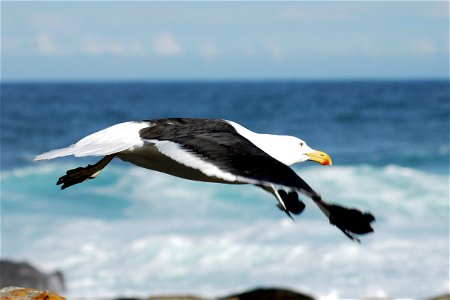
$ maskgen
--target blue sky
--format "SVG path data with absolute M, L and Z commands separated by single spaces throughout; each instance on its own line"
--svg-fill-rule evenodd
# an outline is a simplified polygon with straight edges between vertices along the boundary
M 449 19 L 449 7 L 447 1 L 399 2 L 234 2 L 9 2 L 1 1 L 2 45 L 2 80 L 101 80 L 234 79 L 300 79 L 437 78 L 448 77 Z

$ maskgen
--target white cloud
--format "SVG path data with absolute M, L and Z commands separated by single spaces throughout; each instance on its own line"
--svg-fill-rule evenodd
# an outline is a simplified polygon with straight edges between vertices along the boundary
M 175 56 L 179 55 L 183 53 L 183 50 L 181 46 L 171 33 L 160 33 L 154 40 L 154 49 L 158 55 L 165 56 Z
M 437 48 L 434 42 L 428 39 L 422 38 L 424 39 L 418 39 L 411 42 L 411 48 L 416 55 L 433 55 L 437 52 Z
M 89 37 L 82 40 L 81 45 L 81 53 L 87 55 L 101 55 L 124 56 L 141 56 L 145 55 L 145 50 L 143 46 L 138 41 L 134 41 L 130 42 L 124 41 L 119 42 L 117 41 L 111 41 L 96 39 Z
M 43 33 L 37 36 L 34 41 L 34 45 L 37 52 L 38 53 L 44 55 L 60 55 L 64 53 L 63 49 L 59 46 L 57 44 L 53 38 L 50 35 Z
M 103 55 L 129 57 L 143 57 L 148 52 L 139 40 L 116 40 L 104 39 L 92 36 L 86 36 L 77 41 L 73 39 L 69 41 L 60 36 L 55 38 L 54 36 L 47 33 L 41 33 L 36 36 L 33 41 L 34 50 L 38 55 L 57 56 L 71 56 L 76 55 L 99 56 Z M 14 48 L 19 46 L 9 45 L 8 51 L 12 52 Z M 66 41 L 65 45 L 60 41 Z
M 104 53 L 104 47 L 100 44 L 92 40 L 88 39 L 83 41 L 82 42 L 81 47 L 81 51 L 83 54 L 92 55 L 100 55 Z
M 199 51 L 201 56 L 207 58 L 212 58 L 217 56 L 220 52 L 218 48 L 215 45 L 211 44 L 208 43 L 201 46 Z
M 272 58 L 280 60 L 284 58 L 285 56 L 285 52 L 284 50 L 279 44 L 275 43 L 269 43 L 266 48 L 269 54 Z
M 119 56 L 124 54 L 124 50 L 122 46 L 119 44 L 115 42 L 105 42 L 97 41 L 90 39 L 88 39 L 83 41 L 81 47 L 81 51 L 83 54 L 92 55 L 104 55 L 106 54 Z

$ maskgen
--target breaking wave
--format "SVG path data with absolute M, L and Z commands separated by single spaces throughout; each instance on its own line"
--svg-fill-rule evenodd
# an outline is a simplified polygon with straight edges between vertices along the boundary
M 269 194 L 252 186 L 208 184 L 188 181 L 118 163 L 110 166 L 96 179 L 60 192 L 55 182 L 66 170 L 76 166 L 66 163 L 48 163 L 35 166 L 1 172 L 2 202 L 2 229 L 8 234 L 2 236 L 2 257 L 28 259 L 45 270 L 62 269 L 67 277 L 70 297 L 144 296 L 168 293 L 191 293 L 214 296 L 258 286 L 282 286 L 308 292 L 318 297 L 355 298 L 369 297 L 420 298 L 448 290 L 449 216 L 449 174 L 439 174 L 393 165 L 378 167 L 368 165 L 297 168 L 297 172 L 328 201 L 369 210 L 376 216 L 375 233 L 362 237 L 362 245 L 351 242 L 337 229 L 333 227 L 310 201 L 305 200 L 308 209 L 293 222 L 275 207 L 276 202 Z

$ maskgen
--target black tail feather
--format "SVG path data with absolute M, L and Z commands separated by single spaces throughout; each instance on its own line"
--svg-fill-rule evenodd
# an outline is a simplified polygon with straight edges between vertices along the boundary
M 330 204 L 328 207 L 330 213 L 329 217 L 330 223 L 336 226 L 346 235 L 351 239 L 360 242 L 356 235 L 360 235 L 369 233 L 374 231 L 371 226 L 371 222 L 375 221 L 375 217 L 371 213 L 367 212 L 363 212 L 359 210 L 352 208 L 348 208 L 333 204 Z

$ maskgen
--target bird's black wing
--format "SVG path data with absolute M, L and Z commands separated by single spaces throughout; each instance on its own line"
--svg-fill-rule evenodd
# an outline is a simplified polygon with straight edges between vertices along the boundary
M 248 179 L 252 183 L 269 183 L 299 189 L 309 193 L 315 194 L 311 187 L 288 166 L 280 162 L 266 153 L 236 131 L 233 126 L 222 120 L 200 119 L 165 119 L 152 121 L 150 126 L 139 131 L 141 138 L 146 141 L 153 141 L 158 149 L 164 154 L 179 162 L 204 172 L 208 165 L 202 164 L 204 162 L 215 166 L 224 173 L 234 175 L 237 181 Z M 222 176 L 218 172 L 217 177 Z

